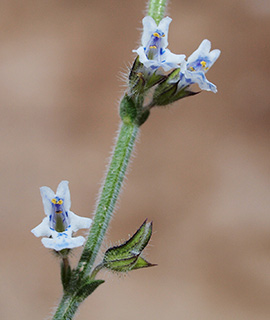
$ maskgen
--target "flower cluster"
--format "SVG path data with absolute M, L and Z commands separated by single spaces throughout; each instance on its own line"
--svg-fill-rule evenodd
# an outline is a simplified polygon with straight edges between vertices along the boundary
M 217 49 L 210 52 L 211 44 L 207 39 L 203 40 L 198 49 L 185 60 L 185 55 L 178 55 L 174 54 L 167 48 L 168 44 L 168 30 L 172 19 L 168 17 L 163 18 L 158 26 L 152 17 L 148 16 L 143 19 L 143 24 L 142 45 L 138 49 L 132 51 L 137 53 L 139 57 L 139 60 L 143 65 L 145 69 L 144 72 L 148 73 L 148 74 L 161 68 L 166 72 L 170 71 L 172 69 L 180 69 L 176 77 L 174 77 L 172 81 L 178 85 L 177 91 L 180 91 L 188 87 L 192 84 L 197 83 L 202 90 L 217 92 L 217 89 L 215 85 L 207 80 L 205 75 L 220 55 L 220 50 Z
M 56 251 L 60 251 L 64 249 L 71 249 L 77 247 L 82 246 L 85 240 L 83 236 L 73 237 L 73 232 L 90 227 L 92 220 L 89 218 L 80 217 L 70 211 L 71 204 L 69 187 L 68 186 L 68 181 L 62 181 L 58 186 L 56 194 L 48 187 L 45 186 L 40 188 L 40 190 L 46 216 L 40 224 L 30 231 L 37 237 L 44 237 L 41 241 L 46 248 L 54 249 Z

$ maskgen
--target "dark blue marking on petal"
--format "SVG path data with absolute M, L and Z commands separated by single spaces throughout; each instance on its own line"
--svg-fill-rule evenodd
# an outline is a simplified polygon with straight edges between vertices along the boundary
M 163 55 L 165 52 L 166 51 L 162 48 L 160 48 L 160 55 Z

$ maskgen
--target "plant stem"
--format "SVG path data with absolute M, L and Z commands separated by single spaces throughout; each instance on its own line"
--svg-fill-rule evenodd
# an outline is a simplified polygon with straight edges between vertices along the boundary
M 149 0 L 148 7 L 148 15 L 152 17 L 158 25 L 164 16 L 168 0 Z
M 79 263 L 77 269 L 80 273 L 80 277 L 84 276 L 89 274 L 92 268 L 104 237 L 113 213 L 114 209 L 121 187 L 125 174 L 136 139 L 137 134 L 139 129 L 137 125 L 130 122 L 128 123 L 122 123 L 108 171 L 97 206 L 92 226 Z
M 79 304 L 75 305 L 75 301 L 71 295 L 64 295 L 60 303 L 52 320 L 63 320 L 72 319 L 77 309 L 78 305 Z

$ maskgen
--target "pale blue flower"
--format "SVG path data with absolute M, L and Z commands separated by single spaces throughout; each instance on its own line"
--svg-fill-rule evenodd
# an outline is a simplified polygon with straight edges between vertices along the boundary
M 179 67 L 179 64 L 185 59 L 185 55 L 178 55 L 174 54 L 167 48 L 168 44 L 168 31 L 170 23 L 172 19 L 168 17 L 163 18 L 160 22 L 158 26 L 153 18 L 148 16 L 142 20 L 143 24 L 143 32 L 141 41 L 143 45 L 136 50 L 132 50 L 139 55 L 139 59 L 141 63 L 143 63 L 146 68 L 150 68 L 154 70 L 161 67 L 166 71 Z
M 215 85 L 207 80 L 205 74 L 211 67 L 218 58 L 220 54 L 220 50 L 216 49 L 210 52 L 211 46 L 211 42 L 205 38 L 202 42 L 196 51 L 192 53 L 188 59 L 181 64 L 180 80 L 178 86 L 179 89 L 183 88 L 192 84 L 197 83 L 202 90 L 212 91 L 212 92 L 216 93 L 217 89 Z
M 92 220 L 89 218 L 80 217 L 70 211 L 71 202 L 70 197 L 70 193 L 68 185 L 68 181 L 62 181 L 58 186 L 56 194 L 48 187 L 45 186 L 40 188 L 40 190 L 46 216 L 40 224 L 30 231 L 37 237 L 46 237 L 41 240 L 45 247 L 59 251 L 65 249 L 71 249 L 77 247 L 82 246 L 85 240 L 83 236 L 76 237 L 72 237 L 73 232 L 75 232 L 80 229 L 85 229 L 90 227 Z

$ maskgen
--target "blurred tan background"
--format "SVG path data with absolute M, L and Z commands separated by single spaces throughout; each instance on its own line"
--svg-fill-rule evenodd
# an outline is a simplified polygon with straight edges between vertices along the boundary
M 159 265 L 155 268 L 135 271 L 124 277 L 108 274 L 100 274 L 106 281 L 82 306 L 77 319 L 116 320 L 154 319 L 217 320 L 265 320 L 270 318 L 270 254 L 269 171 L 270 151 L 269 146 L 270 102 L 270 2 L 266 0 L 243 0 L 197 1 L 175 0 L 170 2 L 169 15 L 173 18 L 169 36 L 169 48 L 176 53 L 190 55 L 205 37 L 211 40 L 213 49 L 220 48 L 222 55 L 208 74 L 208 79 L 217 85 L 219 93 L 215 94 L 205 92 L 177 103 L 170 108 L 153 110 L 149 120 L 142 126 L 140 139 L 122 197 L 103 249 L 134 232 L 146 217 L 154 222 L 154 233 L 147 255 L 148 260 Z M 58 262 L 29 231 L 45 217 L 38 187 L 46 185 L 55 190 L 60 180 L 69 179 L 72 198 L 72 211 L 83 216 L 91 216 L 97 193 L 118 124 L 117 103 L 123 92 L 123 82 L 118 78 L 134 58 L 131 50 L 137 48 L 145 4 L 144 0 L 86 1 L 77 0 L 39 1 L 2 1 L 0 3 L 0 55 L 1 211 L 0 319 L 42 319 L 49 317 L 61 294 Z M 74 254 L 73 266 L 80 254 L 78 249 Z

